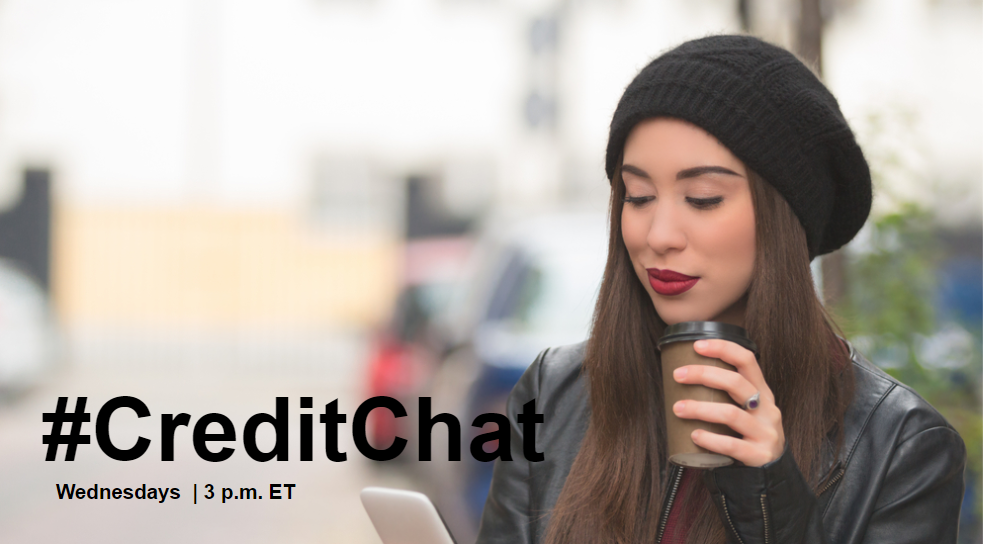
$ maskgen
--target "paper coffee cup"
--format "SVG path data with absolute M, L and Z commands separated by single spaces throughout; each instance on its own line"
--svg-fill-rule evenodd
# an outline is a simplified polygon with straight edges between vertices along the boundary
M 674 379 L 673 373 L 677 368 L 688 365 L 706 365 L 736 371 L 734 367 L 719 359 L 702 356 L 693 349 L 694 342 L 703 339 L 723 339 L 735 342 L 756 353 L 757 349 L 743 328 L 726 323 L 701 321 L 679 323 L 668 327 L 658 343 L 661 353 L 669 461 L 686 467 L 709 468 L 729 465 L 735 462 L 732 458 L 697 446 L 691 439 L 691 434 L 696 428 L 719 434 L 737 437 L 741 436 L 726 425 L 706 422 L 699 420 L 679 418 L 671 409 L 678 400 L 691 400 L 736 404 L 727 392 L 696 384 L 681 384 Z

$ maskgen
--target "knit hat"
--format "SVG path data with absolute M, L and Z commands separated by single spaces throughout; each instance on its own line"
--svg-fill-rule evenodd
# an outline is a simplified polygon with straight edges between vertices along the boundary
M 629 132 L 640 120 L 660 116 L 679 118 L 699 126 L 721 142 L 750 169 L 758 173 L 784 197 L 805 229 L 810 258 L 839 249 L 856 235 L 869 215 L 872 197 L 871 179 L 868 165 L 833 95 L 801 61 L 788 51 L 750 36 L 722 35 L 688 41 L 651 61 L 626 88 L 612 119 L 606 155 L 606 173 L 611 181 Z

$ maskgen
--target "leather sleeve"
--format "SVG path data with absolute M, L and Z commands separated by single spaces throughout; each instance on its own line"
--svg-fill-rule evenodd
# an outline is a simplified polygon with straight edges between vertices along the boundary
M 510 447 L 512 462 L 496 459 L 489 493 L 483 511 L 476 544 L 534 543 L 529 517 L 530 501 L 530 462 L 526 460 L 523 454 L 523 438 L 521 428 L 517 422 L 517 415 L 521 413 L 523 404 L 538 396 L 540 367 L 547 350 L 544 350 L 524 373 L 510 394 L 507 403 L 507 413 L 510 423 Z
M 793 457 L 786 448 L 781 457 L 761 467 L 731 466 L 704 471 L 704 480 L 728 534 L 728 542 L 736 544 L 826 543 L 817 498 L 803 477 Z
M 878 496 L 862 542 L 871 544 L 885 542 L 901 544 L 930 542 L 944 544 L 955 544 L 957 540 L 959 515 L 964 493 L 964 470 L 966 459 L 965 444 L 952 427 L 938 426 L 919 432 L 896 447 L 893 460 L 884 480 L 884 485 Z
M 868 520 L 857 520 L 850 542 L 904 544 L 929 542 L 947 544 L 956 544 L 960 510 L 964 489 L 965 446 L 956 431 L 946 425 L 922 430 L 891 449 L 886 448 L 881 454 L 892 457 L 878 491 L 872 495 L 870 489 L 839 489 L 840 493 L 856 493 L 858 512 L 872 512 Z M 704 472 L 704 479 L 728 533 L 728 542 L 737 544 L 780 543 L 803 543 L 818 544 L 827 542 L 818 500 L 806 482 L 787 448 L 780 458 L 761 467 L 724 467 Z M 873 505 L 863 503 L 872 500 Z

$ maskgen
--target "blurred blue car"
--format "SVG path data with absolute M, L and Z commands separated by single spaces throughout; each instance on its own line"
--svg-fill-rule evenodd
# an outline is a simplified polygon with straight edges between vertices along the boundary
M 431 434 L 434 462 L 428 463 L 430 490 L 455 533 L 468 541 L 476 528 L 489 488 L 493 464 L 476 461 L 468 454 L 469 441 L 479 434 L 495 430 L 493 423 L 480 430 L 469 425 L 478 414 L 492 412 L 504 414 L 507 395 L 540 351 L 548 347 L 578 342 L 587 337 L 607 255 L 607 216 L 600 212 L 558 212 L 518 219 L 500 218 L 487 224 L 480 235 L 468 285 L 451 312 L 443 316 L 446 334 L 455 341 L 432 382 L 433 414 L 448 412 L 458 416 L 462 431 L 462 460 L 458 463 L 446 463 L 446 434 L 439 424 Z M 498 445 L 488 442 L 486 451 L 494 451 Z

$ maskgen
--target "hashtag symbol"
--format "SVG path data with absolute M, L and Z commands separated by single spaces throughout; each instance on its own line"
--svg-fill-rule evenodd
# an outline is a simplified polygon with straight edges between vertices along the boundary
M 45 461 L 55 461 L 59 444 L 66 444 L 67 448 L 64 461 L 74 461 L 77 444 L 90 444 L 90 436 L 81 434 L 81 423 L 90 421 L 90 416 L 85 410 L 87 397 L 78 397 L 74 414 L 67 412 L 68 397 L 58 397 L 55 413 L 43 413 L 43 421 L 52 423 L 51 433 L 43 436 L 43 443 L 48 445 Z M 72 424 L 70 432 L 67 436 L 62 436 L 62 425 L 65 421 Z

